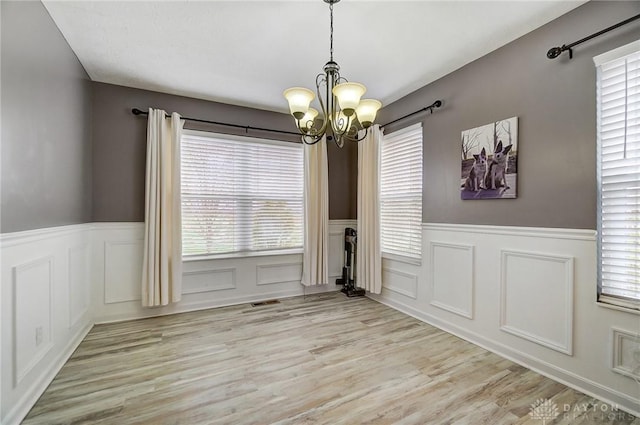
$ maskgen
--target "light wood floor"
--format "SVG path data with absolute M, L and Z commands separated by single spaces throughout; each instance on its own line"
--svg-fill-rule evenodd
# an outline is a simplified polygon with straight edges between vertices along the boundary
M 94 327 L 25 419 L 24 424 L 275 424 L 511 424 L 543 425 L 543 420 L 530 416 L 530 405 L 540 399 L 549 399 L 559 407 L 561 416 L 545 424 L 592 424 L 599 423 L 640 425 L 640 420 L 619 410 L 610 418 L 600 412 L 602 403 L 460 339 L 366 298 L 350 299 L 339 293 L 286 299 L 277 304 L 260 307 L 244 305 Z M 584 413 L 562 413 L 564 404 L 583 408 Z

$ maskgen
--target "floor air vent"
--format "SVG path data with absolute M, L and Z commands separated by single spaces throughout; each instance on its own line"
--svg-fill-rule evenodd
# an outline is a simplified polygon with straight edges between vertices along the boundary
M 276 299 L 272 300 L 269 300 L 260 302 L 252 303 L 250 304 L 254 307 L 264 306 L 273 304 L 277 304 L 281 302 L 280 301 Z

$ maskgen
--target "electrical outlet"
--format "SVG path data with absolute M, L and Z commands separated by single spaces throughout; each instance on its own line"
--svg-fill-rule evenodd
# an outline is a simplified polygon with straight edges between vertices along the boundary
M 36 346 L 39 346 L 43 341 L 43 330 L 42 326 L 38 326 L 35 330 L 35 338 Z

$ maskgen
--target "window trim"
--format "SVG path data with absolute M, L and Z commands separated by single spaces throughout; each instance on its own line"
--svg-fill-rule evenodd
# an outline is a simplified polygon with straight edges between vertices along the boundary
M 382 250 L 381 255 L 383 259 L 395 262 L 398 262 L 411 265 L 420 266 L 422 265 L 422 258 L 411 257 L 406 255 L 402 255 L 383 251 Z
M 630 300 L 614 297 L 604 294 L 599 293 L 597 299 L 596 304 L 601 307 L 608 308 L 629 313 L 640 315 L 640 300 L 637 304 Z
M 602 207 L 601 203 L 602 195 L 602 179 L 601 166 L 602 162 L 601 113 L 601 106 L 599 90 L 601 66 L 607 63 L 640 51 L 640 39 L 633 42 L 601 54 L 593 58 L 596 69 L 596 179 L 597 201 L 597 281 L 596 304 L 602 307 L 608 308 L 635 314 L 640 314 L 640 299 L 636 300 L 628 298 L 614 296 L 602 293 Z
M 421 239 L 419 256 L 415 256 L 404 253 L 392 252 L 384 250 L 382 246 L 382 240 L 380 241 L 382 258 L 393 261 L 414 265 L 421 266 L 423 261 L 424 254 L 422 232 L 423 232 L 422 228 L 423 224 L 422 219 L 422 203 L 424 195 L 424 185 L 420 196 L 421 214 L 419 229 Z M 383 135 L 380 146 L 380 158 L 379 167 L 382 168 L 382 151 L 385 137 L 390 137 L 393 135 L 401 135 L 405 133 L 410 133 L 419 129 L 420 133 L 422 148 L 422 161 L 421 180 L 424 180 L 424 128 L 422 122 L 418 122 Z M 380 171 L 380 191 L 382 184 L 382 175 Z M 382 198 L 380 195 L 380 203 L 382 202 Z M 382 230 L 380 230 L 380 234 L 382 235 Z
M 229 253 L 218 254 L 190 255 L 181 257 L 183 262 L 192 262 L 209 261 L 231 259 L 238 259 L 260 257 L 276 256 L 295 255 L 302 255 L 304 252 L 303 248 L 289 248 L 291 249 L 255 251 L 248 251 Z
M 187 254 L 182 253 L 182 262 L 208 261 L 212 260 L 233 259 L 285 255 L 298 255 L 304 253 L 304 231 L 305 223 L 304 210 L 303 208 L 302 225 L 302 246 L 277 249 L 273 249 L 238 251 L 219 253 Z M 183 129 L 182 136 L 192 136 L 206 138 L 219 138 L 234 142 L 243 143 L 263 144 L 264 145 L 289 147 L 293 144 L 302 145 L 298 142 L 269 139 L 261 137 L 253 137 L 199 130 L 187 129 Z M 304 183 L 302 184 L 303 196 L 303 206 L 304 204 Z M 182 157 L 181 159 L 181 171 L 182 169 Z

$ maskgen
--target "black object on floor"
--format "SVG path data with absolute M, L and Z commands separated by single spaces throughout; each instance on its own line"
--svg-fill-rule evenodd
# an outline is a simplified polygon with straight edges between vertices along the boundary
M 355 229 L 351 228 L 345 228 L 345 239 L 344 266 L 342 272 L 342 278 L 336 279 L 336 285 L 343 285 L 341 292 L 345 293 L 348 297 L 364 296 L 366 292 L 364 289 L 355 287 L 355 266 L 356 250 L 357 234 Z
M 268 300 L 259 302 L 251 303 L 252 308 L 253 307 L 256 307 L 268 305 L 276 304 L 280 303 L 280 301 L 276 299 L 271 299 L 273 300 Z

